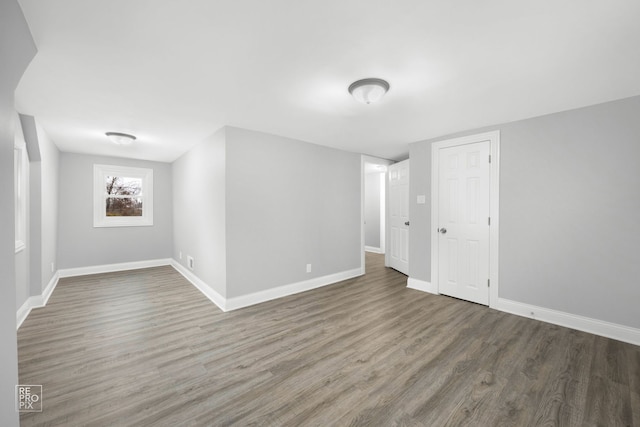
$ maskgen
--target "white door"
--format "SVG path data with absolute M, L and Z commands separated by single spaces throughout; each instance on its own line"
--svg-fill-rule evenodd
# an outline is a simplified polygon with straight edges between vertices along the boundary
M 409 264 L 408 256 L 409 246 L 409 236 L 408 232 L 409 224 L 409 160 L 406 160 L 389 166 L 388 173 L 389 178 L 390 222 L 390 235 L 389 266 L 408 276 Z
M 438 284 L 440 293 L 485 305 L 489 305 L 489 248 L 490 228 L 489 224 L 490 204 L 490 141 L 484 141 L 463 145 L 443 148 L 439 150 L 438 189 Z

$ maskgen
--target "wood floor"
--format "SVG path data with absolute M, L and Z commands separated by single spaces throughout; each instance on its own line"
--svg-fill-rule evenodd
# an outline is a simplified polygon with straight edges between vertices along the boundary
M 640 347 L 500 312 L 479 305 L 407 289 L 405 276 L 383 267 L 380 255 L 367 254 L 367 275 L 327 287 L 224 314 L 170 267 L 61 279 L 46 308 L 34 309 L 18 332 L 20 383 L 43 385 L 43 413 L 21 414 L 21 425 L 117 426 L 461 426 L 640 426 Z

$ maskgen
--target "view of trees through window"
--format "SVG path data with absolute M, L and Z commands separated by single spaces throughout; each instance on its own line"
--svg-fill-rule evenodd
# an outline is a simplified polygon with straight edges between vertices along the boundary
M 106 188 L 106 216 L 114 217 L 115 216 L 142 216 L 143 203 L 142 202 L 142 178 L 137 178 L 110 176 L 106 176 L 105 182 Z

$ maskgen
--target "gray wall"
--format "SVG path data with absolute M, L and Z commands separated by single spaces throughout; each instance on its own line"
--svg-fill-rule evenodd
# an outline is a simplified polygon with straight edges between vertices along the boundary
M 14 92 L 25 69 L 37 52 L 25 20 L 17 1 L 7 0 L 0 2 L 0 74 L 0 180 L 3 184 L 5 194 L 13 194 L 13 150 L 16 126 L 18 125 L 14 107 Z M 0 290 L 0 345 L 3 349 L 0 353 L 0 421 L 3 426 L 10 427 L 19 425 L 19 419 L 14 407 L 15 397 L 15 386 L 18 382 L 16 325 L 15 253 L 15 239 L 13 198 L 9 197 L 0 210 L 0 272 L 2 279 Z
M 25 248 L 15 254 L 15 278 L 16 300 L 16 309 L 20 307 L 24 304 L 31 294 L 30 289 L 30 282 L 32 277 L 32 273 L 30 269 L 30 260 L 32 256 L 32 247 L 34 234 L 30 227 L 33 217 L 30 213 L 32 202 L 30 197 L 34 194 L 30 189 L 33 171 L 40 173 L 38 168 L 32 168 L 28 156 L 25 143 L 25 136 L 17 114 L 16 115 L 16 130 L 15 135 L 16 145 L 25 148 L 23 155 L 28 159 L 25 159 L 23 164 L 24 168 L 24 180 L 23 185 L 25 201 L 25 233 L 24 238 Z
M 637 214 L 640 210 L 640 169 L 637 164 L 640 156 L 640 96 L 454 135 L 459 136 L 497 129 L 501 131 L 500 224 L 500 297 L 516 301 L 633 327 L 640 328 L 637 303 L 640 299 L 640 288 L 637 284 L 640 273 L 640 253 L 634 243 L 640 234 L 640 222 Z M 412 174 L 411 178 L 412 196 L 430 186 L 430 162 L 424 155 L 432 140 L 411 144 Z M 411 245 L 411 259 L 424 258 L 430 237 L 423 227 L 412 226 L 418 217 L 425 225 L 430 223 L 430 210 L 422 213 L 413 208 L 411 242 L 421 241 L 420 246 Z M 411 277 L 430 281 L 430 266 L 427 257 L 425 266 L 411 270 Z M 423 169 L 419 176 L 413 174 L 417 169 Z
M 28 164 L 26 183 L 27 204 L 26 208 L 27 220 L 26 226 L 27 246 L 25 253 L 17 254 L 16 259 L 17 288 L 20 294 L 22 268 L 28 269 L 25 274 L 27 286 L 25 295 L 18 295 L 17 308 L 21 307 L 29 296 L 40 294 L 42 277 L 41 266 L 42 219 L 41 158 L 34 117 L 19 114 L 20 125 L 15 137 L 21 138 L 19 145 L 25 144 Z
M 365 173 L 365 245 L 374 248 L 380 248 L 380 227 L 381 187 L 381 183 L 380 179 L 381 173 Z
M 170 258 L 172 245 L 172 181 L 170 164 L 119 158 L 66 153 L 60 153 L 59 178 L 58 262 L 61 269 Z M 93 228 L 93 164 L 102 164 L 149 168 L 153 169 L 154 189 L 154 225 L 142 227 L 115 227 Z
M 361 163 L 360 155 L 263 133 L 227 127 L 226 207 L 227 211 L 227 297 L 235 297 L 313 278 L 360 268 L 361 258 Z M 312 273 L 306 273 L 306 263 L 312 264 Z
M 20 125 L 16 129 L 16 139 L 26 144 L 28 155 L 25 186 L 27 201 L 26 207 L 27 219 L 26 235 L 27 241 L 26 249 L 16 255 L 16 304 L 19 309 L 30 296 L 40 295 L 55 273 L 51 271 L 51 263 L 57 264 L 58 172 L 59 151 L 43 130 L 39 127 L 33 117 L 20 114 Z
M 240 296 L 360 267 L 360 155 L 266 134 L 226 126 L 173 163 L 174 211 L 174 237 L 173 258 L 187 266 L 186 255 L 194 256 L 194 274 L 225 298 Z M 312 264 L 312 273 L 306 273 L 306 263 Z
M 51 270 L 51 263 L 57 271 L 58 226 L 58 201 L 59 193 L 58 189 L 59 167 L 59 161 L 60 153 L 58 149 L 41 127 L 36 123 L 41 159 L 41 168 L 40 172 L 41 178 L 41 200 L 41 263 L 40 286 L 33 295 L 41 294 L 52 278 L 54 274 Z
M 226 236 L 225 213 L 225 129 L 222 129 L 173 162 L 173 192 L 174 196 L 173 219 L 173 258 L 186 267 L 188 254 L 194 258 L 194 274 L 206 283 L 222 296 L 226 297 Z M 179 256 L 181 251 L 183 255 L 182 260 Z
M 29 275 L 29 296 L 40 294 L 42 277 L 41 267 L 42 263 L 41 251 L 42 235 L 42 192 L 41 161 L 33 161 L 29 157 L 28 172 L 28 205 L 27 209 L 28 215 L 27 231 L 28 241 L 27 245 L 28 253 Z
M 430 215 L 431 203 L 431 148 L 430 143 L 416 143 L 410 145 L 410 157 L 411 161 L 410 174 L 409 203 L 409 216 L 410 220 L 409 233 L 409 277 L 429 282 L 431 273 L 430 266 L 431 249 L 430 245 L 431 233 Z M 417 195 L 425 195 L 425 204 L 417 204 Z

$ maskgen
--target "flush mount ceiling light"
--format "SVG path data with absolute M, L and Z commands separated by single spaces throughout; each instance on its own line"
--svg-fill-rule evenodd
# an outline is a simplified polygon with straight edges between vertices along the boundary
M 130 145 L 136 138 L 135 136 L 128 134 L 117 132 L 106 132 L 105 134 L 114 144 L 121 145 Z
M 365 79 L 359 80 L 351 84 L 348 89 L 349 93 L 358 101 L 367 104 L 373 103 L 381 99 L 390 87 L 388 82 L 384 80 L 376 78 L 367 78 Z

